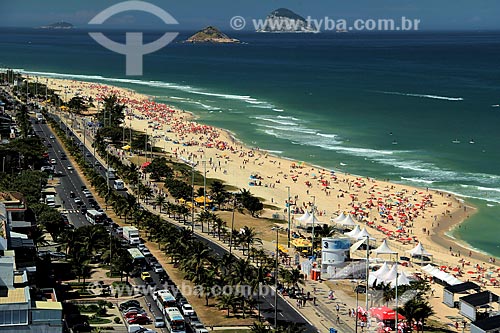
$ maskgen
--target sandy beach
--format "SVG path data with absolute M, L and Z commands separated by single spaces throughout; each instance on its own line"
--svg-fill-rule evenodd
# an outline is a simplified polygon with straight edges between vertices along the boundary
M 69 100 L 74 96 L 92 97 L 97 109 L 105 96 L 116 93 L 120 102 L 126 104 L 128 112 L 124 125 L 153 136 L 155 145 L 179 160 L 196 164 L 196 169 L 210 178 L 218 178 L 231 185 L 248 189 L 255 195 L 264 199 L 266 204 L 277 207 L 277 211 L 267 209 L 262 215 L 270 217 L 274 212 L 284 215 L 289 187 L 291 200 L 295 208 L 293 222 L 314 204 L 317 208 L 316 216 L 320 223 L 327 223 L 342 212 L 351 213 L 364 225 L 370 226 L 369 232 L 377 239 L 389 238 L 395 241 L 412 238 L 411 242 L 402 240 L 400 244 L 409 243 L 408 249 L 418 241 L 433 248 L 436 244 L 448 253 L 450 241 L 459 249 L 455 241 L 444 234 L 475 211 L 471 206 L 464 212 L 463 202 L 449 194 L 435 190 L 418 188 L 344 173 L 333 173 L 328 170 L 273 155 L 264 150 L 245 146 L 227 131 L 198 123 L 192 114 L 154 101 L 151 97 L 127 89 L 95 83 L 49 78 L 47 82 L 50 87 L 59 91 L 63 98 Z M 395 236 L 398 228 L 406 232 L 397 232 L 403 237 Z M 485 259 L 477 253 L 477 260 Z M 469 252 L 463 247 L 462 253 Z
M 318 223 L 327 223 L 341 213 L 351 213 L 361 228 L 366 227 L 368 231 L 380 243 L 384 238 L 401 255 L 412 248 L 419 242 L 433 255 L 434 261 L 463 281 L 475 281 L 491 288 L 497 288 L 490 279 L 499 275 L 489 276 L 486 272 L 496 271 L 498 266 L 488 256 L 470 250 L 445 234 L 475 212 L 475 209 L 450 194 L 426 188 L 420 188 L 342 173 L 334 172 L 304 163 L 275 156 L 262 149 L 245 146 L 227 131 L 198 123 L 192 114 L 154 101 L 149 97 L 130 90 L 93 83 L 49 78 L 48 83 L 51 88 L 61 91 L 61 95 L 68 100 L 74 96 L 92 97 L 97 107 L 102 98 L 112 93 L 117 95 L 121 103 L 126 104 L 128 112 L 124 125 L 153 136 L 155 145 L 179 160 L 196 164 L 196 169 L 210 178 L 216 178 L 236 187 L 248 189 L 255 195 L 264 199 L 267 205 L 275 206 L 276 210 L 266 209 L 262 216 L 271 217 L 274 213 L 285 217 L 289 191 L 293 209 L 292 228 L 297 231 L 298 218 L 315 204 Z M 431 300 L 437 311 L 457 314 L 437 300 Z

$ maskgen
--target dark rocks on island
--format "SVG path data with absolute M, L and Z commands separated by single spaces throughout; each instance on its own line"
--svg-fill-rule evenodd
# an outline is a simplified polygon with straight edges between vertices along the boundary
M 42 29 L 70 29 L 74 28 L 73 24 L 67 22 L 61 21 L 62 22 L 58 22 L 48 25 L 39 27 Z
M 280 8 L 273 11 L 268 15 L 260 28 L 255 31 L 260 32 L 287 33 L 314 33 L 319 32 L 307 22 L 305 18 L 288 9 L 284 8 Z
M 188 43 L 241 43 L 238 39 L 231 38 L 213 26 L 209 26 L 199 31 L 190 37 L 184 42 Z

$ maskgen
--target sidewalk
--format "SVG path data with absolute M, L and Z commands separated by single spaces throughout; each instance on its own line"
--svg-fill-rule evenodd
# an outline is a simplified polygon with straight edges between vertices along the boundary
M 355 319 L 348 316 L 349 309 L 355 308 L 355 300 L 348 296 L 339 290 L 335 290 L 336 300 L 328 300 L 328 293 L 330 289 L 324 282 L 307 280 L 303 286 L 305 293 L 310 292 L 312 298 L 316 295 L 316 306 L 312 301 L 308 301 L 304 307 L 297 307 L 295 300 L 285 296 L 280 296 L 307 320 L 321 332 L 330 332 L 330 328 L 334 328 L 340 333 L 355 333 Z M 228 250 L 228 244 L 218 240 L 216 236 L 212 236 L 206 233 L 201 233 L 198 226 L 195 226 L 195 233 L 200 236 Z M 268 242 L 264 241 L 262 245 L 263 249 L 271 252 L 275 252 L 276 244 L 272 242 Z M 92 146 L 93 138 L 91 135 L 86 135 L 85 145 L 89 152 L 93 150 Z M 173 224 L 184 227 L 186 225 L 169 218 L 165 213 L 161 213 L 163 218 Z M 157 210 L 154 210 L 152 205 L 143 202 L 143 206 L 151 212 L 155 214 L 159 214 Z M 81 130 L 73 129 L 75 135 L 83 142 L 83 134 Z M 106 162 L 101 156 L 97 155 L 96 158 L 103 167 L 107 168 Z M 236 251 L 232 251 L 234 255 L 241 259 L 243 256 Z M 60 117 L 66 125 L 69 119 Z M 336 308 L 337 303 L 339 306 L 339 312 L 337 313 Z M 129 159 L 122 159 L 122 161 L 128 163 Z M 337 315 L 340 321 L 337 324 Z

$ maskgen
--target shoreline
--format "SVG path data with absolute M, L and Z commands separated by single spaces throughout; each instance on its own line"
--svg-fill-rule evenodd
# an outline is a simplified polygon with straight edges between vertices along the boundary
M 454 248 L 458 247 L 462 249 L 464 254 L 470 250 L 474 253 L 475 259 L 483 261 L 486 256 L 478 250 L 473 248 L 469 249 L 457 239 L 452 238 L 445 233 L 456 228 L 466 220 L 469 214 L 461 214 L 455 215 L 460 208 L 455 208 L 452 212 L 454 218 L 448 220 L 447 216 L 443 216 L 439 220 L 440 225 L 431 229 L 432 233 L 430 237 L 420 236 L 419 240 L 429 241 L 439 247 L 443 251 L 447 251 L 450 245 Z M 241 146 L 241 150 L 248 150 L 260 155 L 265 154 L 264 159 L 286 160 L 292 163 L 297 160 L 279 154 L 275 155 L 272 151 L 268 151 L 259 147 L 253 147 L 240 140 L 234 132 L 226 129 L 213 127 L 225 135 L 220 135 L 230 139 L 233 145 Z M 143 96 L 151 100 L 157 97 L 139 93 L 133 89 L 126 87 L 111 86 L 105 83 L 90 81 L 82 81 L 75 79 L 60 79 L 51 76 L 42 78 L 52 80 L 74 81 L 82 83 L 96 84 L 125 90 L 131 93 Z M 375 180 L 382 185 L 396 185 L 426 191 L 424 188 L 407 184 L 403 184 L 395 181 L 389 182 L 370 177 L 358 175 L 352 175 L 345 171 L 338 170 L 337 174 L 347 175 L 371 180 Z M 188 115 L 185 120 L 192 121 L 197 121 L 200 117 L 191 111 L 183 110 L 169 106 L 184 115 Z M 303 162 L 303 167 L 307 169 L 329 170 L 319 166 Z M 471 207 L 467 202 L 457 198 L 456 194 L 450 194 L 449 199 L 453 199 L 457 202 L 461 202 L 469 207 Z M 266 199 L 266 203 L 270 203 L 281 206 L 280 201 L 273 201 L 272 197 L 270 202 Z M 444 190 L 432 189 L 433 193 L 446 193 Z M 143 131 L 136 126 L 131 126 L 136 130 Z M 477 207 L 472 207 L 474 213 L 477 213 Z M 219 178 L 217 176 L 207 175 L 207 177 Z M 228 184 L 234 185 L 240 188 L 245 188 L 228 182 Z M 165 136 L 170 138 L 170 133 L 166 133 Z M 332 215 L 332 211 L 327 215 Z M 125 124 L 129 123 L 126 120 Z M 175 156 L 178 156 L 176 151 Z M 380 235 L 376 234 L 375 237 Z

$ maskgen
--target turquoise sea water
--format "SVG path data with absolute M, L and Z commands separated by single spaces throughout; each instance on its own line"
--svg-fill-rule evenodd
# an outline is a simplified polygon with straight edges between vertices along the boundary
M 85 31 L 50 31 L 26 29 L 2 29 L 0 33 L 0 66 L 21 69 L 36 74 L 96 81 L 127 87 L 155 96 L 159 100 L 193 112 L 205 123 L 229 129 L 247 144 L 269 150 L 286 157 L 305 161 L 332 169 L 426 187 L 442 189 L 463 196 L 479 208 L 479 212 L 454 232 L 454 236 L 465 241 L 475 248 L 500 257 L 500 243 L 497 239 L 500 208 L 500 69 L 500 33 L 332 34 L 300 35 L 245 34 L 235 36 L 246 43 L 238 45 L 196 45 L 176 43 L 144 58 L 144 77 L 128 77 L 124 76 L 124 57 L 110 52 L 95 44 Z M 116 40 L 123 40 L 123 32 L 115 31 L 106 34 Z M 146 39 L 155 40 L 159 34 L 151 33 Z

